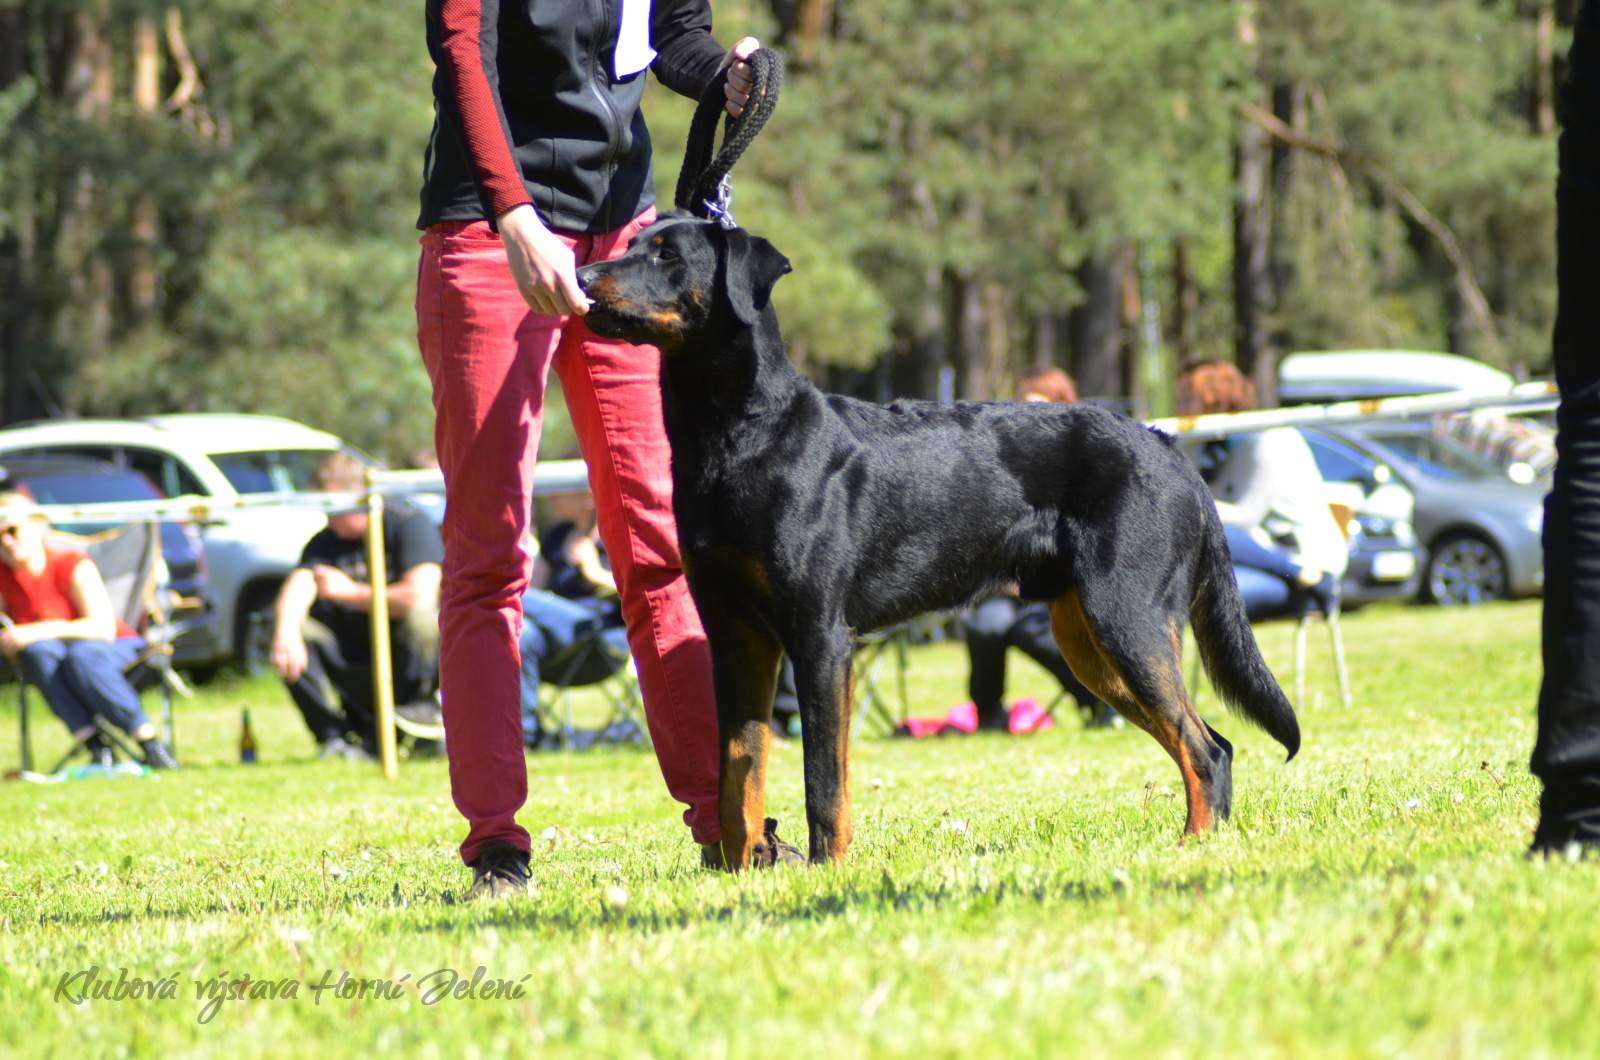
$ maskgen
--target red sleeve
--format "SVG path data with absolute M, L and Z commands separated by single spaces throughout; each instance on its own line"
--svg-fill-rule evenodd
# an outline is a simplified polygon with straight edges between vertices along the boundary
M 514 207 L 531 201 L 510 148 L 510 136 L 499 92 L 497 67 L 499 0 L 430 0 L 430 6 L 437 2 L 441 41 L 442 69 L 450 96 L 459 114 L 468 156 L 477 180 L 496 217 Z

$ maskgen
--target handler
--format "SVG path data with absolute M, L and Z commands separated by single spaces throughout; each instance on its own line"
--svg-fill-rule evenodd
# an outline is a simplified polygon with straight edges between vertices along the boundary
M 1557 249 L 1558 305 L 1552 360 L 1562 400 L 1557 413 L 1558 459 L 1544 523 L 1546 577 L 1543 610 L 1543 679 L 1538 702 L 1538 735 L 1530 767 L 1543 783 L 1539 823 L 1531 845 L 1534 853 L 1561 853 L 1571 845 L 1592 855 L 1600 854 L 1600 305 L 1594 294 L 1600 279 L 1600 52 L 1600 2 L 1586 0 L 1578 18 L 1561 108 L 1564 129 L 1559 142 Z
M 559 374 L 596 501 L 599 527 L 613 566 L 652 737 L 663 774 L 707 860 L 717 863 L 719 751 L 708 648 L 681 569 L 670 499 L 669 455 L 660 402 L 658 350 L 600 339 L 580 319 L 589 307 L 575 280 L 577 266 L 618 256 L 655 217 L 650 138 L 639 106 L 647 67 L 669 88 L 695 98 L 729 65 L 726 111 L 739 115 L 754 80 L 745 60 L 759 45 L 746 37 L 725 54 L 711 36 L 711 8 L 706 0 L 628 0 L 595 5 L 566 0 L 501 5 L 497 0 L 428 0 L 425 15 L 437 116 L 425 159 L 417 307 L 419 348 L 432 382 L 438 455 L 447 490 L 441 611 L 441 677 L 452 795 L 470 827 L 460 855 L 475 870 L 471 897 L 512 895 L 527 887 L 529 835 L 513 818 L 527 796 L 519 691 L 518 631 L 529 562 L 524 539 L 548 370 Z

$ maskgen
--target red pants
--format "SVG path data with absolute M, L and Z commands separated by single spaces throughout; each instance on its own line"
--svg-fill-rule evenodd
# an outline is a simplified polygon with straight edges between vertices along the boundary
M 421 355 L 432 381 L 437 451 L 446 486 L 445 554 L 441 609 L 441 678 L 452 795 L 470 828 L 460 854 L 470 863 L 484 842 L 501 839 L 527 851 L 530 836 L 514 820 L 528 789 L 520 712 L 518 637 L 530 560 L 525 541 L 547 376 L 553 362 L 588 466 L 601 535 L 613 566 L 655 750 L 669 791 L 689 808 L 684 815 L 698 843 L 719 842 L 717 726 L 707 642 L 680 566 L 661 404 L 658 350 L 599 338 L 579 318 L 533 314 L 514 285 L 502 243 L 486 222 L 434 224 L 423 235 L 416 304 Z M 655 214 L 652 209 L 618 231 L 593 236 L 559 233 L 581 264 L 617 257 Z

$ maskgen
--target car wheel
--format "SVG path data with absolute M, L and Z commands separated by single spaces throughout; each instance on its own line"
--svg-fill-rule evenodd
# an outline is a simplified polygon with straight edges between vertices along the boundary
M 270 670 L 271 645 L 274 632 L 276 589 L 252 592 L 246 602 L 240 607 L 236 627 L 237 661 L 248 673 L 255 674 Z
M 1508 573 L 1504 557 L 1496 546 L 1476 534 L 1458 533 L 1442 538 L 1431 550 L 1424 585 L 1427 599 L 1437 604 L 1449 606 L 1472 605 L 1506 598 L 1508 591 Z

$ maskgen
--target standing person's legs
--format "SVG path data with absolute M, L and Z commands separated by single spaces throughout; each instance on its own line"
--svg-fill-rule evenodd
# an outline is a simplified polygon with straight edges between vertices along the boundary
M 1600 4 L 1587 0 L 1577 20 L 1567 85 L 1563 89 L 1557 236 L 1558 307 L 1554 338 L 1554 367 L 1561 395 L 1557 434 L 1558 461 L 1544 525 L 1546 574 L 1543 610 L 1543 677 L 1538 704 L 1538 735 L 1530 766 L 1543 783 L 1539 824 L 1532 843 L 1535 851 L 1557 851 L 1571 841 L 1600 849 L 1600 307 L 1593 295 L 1600 278 L 1600 51 Z
M 999 596 L 981 602 L 969 611 L 962 622 L 969 655 L 969 695 L 976 707 L 980 728 L 1007 728 L 1007 716 L 1003 703 L 1006 669 L 1007 634 L 1015 619 L 1017 610 L 1015 602 L 1008 597 Z
M 419 346 L 433 386 L 436 447 L 446 486 L 447 507 L 442 532 L 445 548 L 440 616 L 440 675 L 452 794 L 470 829 L 460 854 L 470 864 L 484 843 L 496 839 L 527 852 L 530 836 L 514 819 L 526 799 L 527 777 L 523 749 L 518 648 L 522 594 L 528 580 L 529 558 L 524 543 L 548 366 L 560 336 L 561 318 L 531 313 L 514 283 L 501 241 L 485 222 L 435 224 L 422 238 L 417 304 Z
M 670 456 L 661 409 L 659 350 L 599 338 L 577 319 L 571 322 L 556 357 L 556 366 L 588 469 L 600 528 L 617 582 L 631 649 L 636 663 L 651 736 L 669 793 L 689 808 L 684 815 L 696 841 L 706 846 L 720 841 L 718 809 L 720 758 L 709 648 L 681 566 L 671 502 Z M 579 265 L 620 256 L 631 237 L 654 218 L 651 210 L 620 230 L 593 238 L 579 255 Z
M 1026 654 L 1053 675 L 1064 690 L 1072 696 L 1080 708 L 1090 711 L 1102 705 L 1098 697 L 1081 682 L 1068 666 L 1052 634 L 1049 607 L 1046 603 L 1028 603 L 1019 608 L 1007 635 L 1008 642 Z

